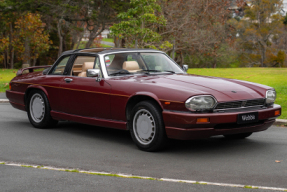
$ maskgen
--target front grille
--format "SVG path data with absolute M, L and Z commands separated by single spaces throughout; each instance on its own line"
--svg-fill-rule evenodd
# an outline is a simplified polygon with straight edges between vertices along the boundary
M 254 100 L 238 101 L 228 102 L 222 103 L 218 103 L 218 104 L 215 109 L 219 110 L 222 109 L 231 109 L 245 107 L 262 106 L 264 105 L 265 101 L 265 99 L 256 99 Z

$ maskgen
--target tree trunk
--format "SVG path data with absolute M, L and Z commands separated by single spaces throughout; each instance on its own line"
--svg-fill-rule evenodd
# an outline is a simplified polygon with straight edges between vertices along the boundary
M 181 61 L 181 67 L 183 67 L 184 63 L 184 58 L 183 51 L 180 51 Z
M 7 68 L 7 64 L 6 60 L 7 62 L 6 55 L 6 50 L 3 54 L 4 57 L 3 62 L 4 68 Z
M 9 41 L 10 55 L 11 53 L 10 60 L 10 66 L 12 70 L 14 67 L 14 47 L 12 45 L 13 35 L 12 37 L 13 32 L 12 23 L 10 23 L 10 32 L 9 39 L 10 43 Z
M 60 24 L 61 20 L 59 20 L 57 26 L 58 30 L 59 44 L 58 57 L 62 54 L 63 50 L 63 37 L 61 33 L 61 28 Z
M 175 40 L 174 38 L 173 43 L 172 55 L 172 59 L 175 60 Z
M 117 37 L 114 37 L 114 40 L 115 48 L 120 48 L 120 41 L 119 37 L 115 36 Z
M 89 39 L 87 43 L 86 44 L 85 48 L 89 48 L 91 47 L 93 43 L 95 38 L 102 33 L 102 32 L 105 28 L 104 24 L 103 26 L 99 31 L 99 27 L 94 27 L 92 31 L 90 33 Z
M 79 46 L 84 35 L 84 32 L 83 32 L 78 40 L 76 47 L 76 49 L 79 49 Z
M 90 32 L 89 39 L 86 44 L 85 48 L 90 48 L 92 45 L 94 41 L 94 39 L 99 35 L 97 34 L 101 34 L 97 32 L 99 28 L 97 27 L 93 27 L 95 28 L 91 31 Z
M 33 61 L 33 66 L 35 66 L 37 61 L 37 58 L 34 58 Z
M 75 44 L 76 45 L 78 39 L 77 36 L 78 38 L 77 33 L 76 33 L 74 34 L 73 34 L 71 46 L 71 49 L 74 49 Z
M 62 50 L 63 52 L 67 50 L 68 50 L 67 45 L 65 40 L 65 36 L 63 34 L 62 38 L 63 38 L 62 44 L 63 46 Z
M 264 64 L 266 56 L 266 49 L 263 45 L 261 48 L 261 53 L 262 51 L 261 56 L 261 67 L 265 67 L 265 64 Z
M 30 64 L 30 40 L 27 36 L 25 39 L 24 49 L 25 47 L 24 54 L 24 58 L 23 62 L 25 62 L 22 64 Z
M 122 48 L 126 48 L 126 44 L 125 39 L 121 39 L 121 43 L 120 47 Z
M 11 69 L 15 68 L 14 67 L 14 47 L 12 47 L 11 54 Z
M 216 68 L 217 66 L 217 58 L 214 56 L 213 68 Z

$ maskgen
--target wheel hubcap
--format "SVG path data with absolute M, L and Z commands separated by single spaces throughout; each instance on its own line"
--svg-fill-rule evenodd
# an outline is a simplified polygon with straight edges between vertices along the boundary
M 155 125 L 155 121 L 151 113 L 148 111 L 144 109 L 141 109 L 135 114 L 133 122 L 133 130 L 136 138 L 140 143 L 145 145 L 150 144 L 153 140 L 155 136 L 156 127 Z
M 30 114 L 33 120 L 38 123 L 42 121 L 44 117 L 45 113 L 45 106 L 44 101 L 41 95 L 37 93 L 33 95 L 30 101 Z

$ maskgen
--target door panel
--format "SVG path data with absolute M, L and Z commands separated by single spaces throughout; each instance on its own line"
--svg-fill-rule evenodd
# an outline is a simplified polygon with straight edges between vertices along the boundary
M 65 113 L 82 116 L 89 117 L 94 117 L 99 118 L 110 119 L 110 93 L 111 89 L 110 85 L 103 80 L 97 83 L 96 78 L 71 76 L 68 76 L 62 80 L 59 91 L 59 95 L 61 102 L 61 109 L 60 111 Z
M 67 56 L 63 56 L 56 61 L 57 62 L 52 68 L 48 75 L 42 76 L 40 77 L 42 78 L 37 79 L 37 84 L 38 84 L 44 87 L 48 94 L 49 103 L 50 103 L 51 110 L 58 111 L 60 110 L 61 106 L 61 102 L 59 99 L 59 87 L 61 83 L 65 77 L 65 70 L 66 70 L 70 60 L 71 60 L 71 56 L 69 55 L 65 55 Z
M 49 103 L 51 108 L 51 110 L 58 111 L 59 111 L 61 104 L 59 98 L 59 87 L 60 83 L 64 78 L 64 76 L 52 75 L 46 75 L 42 82 L 41 81 L 40 79 L 39 84 L 43 86 L 46 90 L 48 94 Z

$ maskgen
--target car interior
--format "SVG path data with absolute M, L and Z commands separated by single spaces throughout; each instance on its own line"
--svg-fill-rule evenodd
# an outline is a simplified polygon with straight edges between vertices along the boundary
M 86 71 L 89 69 L 93 69 L 94 67 L 94 65 L 95 57 L 87 56 L 78 56 L 75 61 L 73 65 L 73 67 L 71 73 L 72 76 L 87 77 L 86 75 Z
M 109 61 L 108 64 L 106 63 L 107 70 L 109 74 L 111 74 L 123 69 L 131 73 L 133 73 L 147 68 L 145 66 L 143 61 L 140 57 L 135 54 L 114 54 L 112 55 L 108 55 L 105 59 Z

